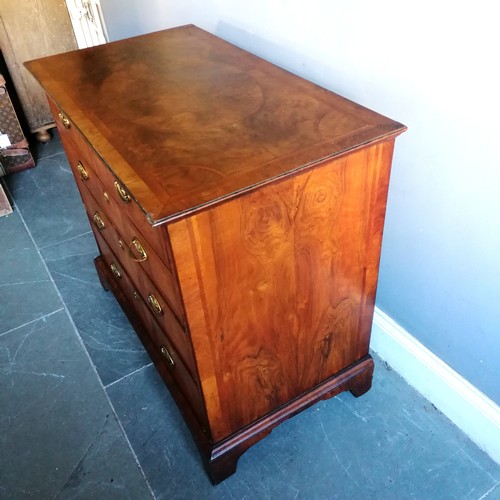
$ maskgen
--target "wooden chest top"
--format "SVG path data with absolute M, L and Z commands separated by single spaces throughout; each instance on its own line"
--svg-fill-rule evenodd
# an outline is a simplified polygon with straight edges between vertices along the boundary
M 81 131 L 104 162 L 123 183 L 153 224 L 171 220 L 232 197 L 317 162 L 402 132 L 404 126 L 283 70 L 194 26 L 185 26 L 25 63 L 28 68 L 42 84 L 46 91 Z

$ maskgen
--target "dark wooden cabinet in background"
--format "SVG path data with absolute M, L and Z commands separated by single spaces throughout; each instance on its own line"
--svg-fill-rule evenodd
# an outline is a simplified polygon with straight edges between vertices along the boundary
M 22 65 L 24 61 L 35 58 L 77 49 L 78 48 L 66 5 L 64 0 L 0 0 L 0 48 L 4 57 L 31 133 L 36 133 L 37 138 L 44 142 L 51 138 L 46 130 L 55 126 L 43 91 L 37 83 Z
M 404 126 L 282 70 L 195 27 L 187 26 L 31 62 L 27 67 L 45 87 L 101 253 L 95 262 L 104 287 L 111 289 L 132 322 L 183 413 L 200 450 L 211 478 L 216 483 L 234 472 L 239 456 L 280 422 L 320 400 L 349 389 L 357 397 L 370 388 L 373 370 L 369 346 L 387 193 L 394 140 Z

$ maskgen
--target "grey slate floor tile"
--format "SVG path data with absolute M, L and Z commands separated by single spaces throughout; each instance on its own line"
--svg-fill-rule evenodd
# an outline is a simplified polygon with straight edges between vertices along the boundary
M 72 238 L 89 230 L 89 224 L 73 177 L 64 152 L 39 160 L 36 167 L 7 177 L 7 186 L 29 229 L 37 246 L 41 248 Z
M 64 301 L 69 310 L 104 385 L 111 383 L 150 362 L 140 342 L 125 316 L 111 294 L 104 291 L 99 282 L 93 263 L 98 252 L 83 205 L 64 153 L 59 152 L 40 161 L 35 168 L 10 177 L 9 188 L 42 255 Z M 20 299 L 18 292 L 7 305 L 12 309 L 12 301 Z M 36 301 L 38 308 L 45 304 Z
M 500 481 L 499 467 L 471 442 L 426 400 L 410 388 L 398 375 L 386 368 L 378 358 L 374 384 L 370 392 L 358 399 L 346 393 L 320 403 L 284 423 L 240 458 L 237 473 L 218 486 L 212 487 L 205 475 L 193 441 L 175 405 L 152 366 L 136 372 L 110 387 L 108 393 L 157 498 L 308 498 L 328 499 L 363 498 L 391 499 L 414 498 L 453 499 L 478 499 Z
M 157 499 L 167 499 L 218 498 L 219 492 L 225 490 L 224 483 L 213 488 L 205 473 L 196 447 L 178 409 L 154 367 L 150 365 L 121 380 L 108 388 L 108 394 L 142 467 L 155 494 Z
M 0 334 L 19 326 L 35 320 L 62 308 L 63 306 L 46 270 L 32 241 L 27 232 L 17 211 L 10 215 L 2 217 L 0 223 Z
M 104 385 L 109 384 L 149 363 L 150 359 L 121 309 L 111 293 L 104 291 L 99 281 L 93 262 L 98 252 L 92 233 L 88 232 L 61 243 L 42 249 L 42 255 L 65 303 Z
M 108 483 L 114 478 L 114 488 L 140 492 L 145 499 L 149 493 L 144 480 L 116 420 L 112 410 L 92 367 L 77 338 L 65 312 L 60 311 L 0 336 L 0 497 L 6 500 L 10 498 L 54 498 L 57 493 L 72 490 L 76 493 L 83 491 L 99 493 L 108 489 Z M 95 456 L 96 447 L 101 451 L 102 456 Z M 79 470 L 90 471 L 85 477 Z
M 137 467 L 131 459 L 131 451 L 124 444 L 124 437 L 115 417 L 110 415 L 92 442 L 87 451 L 65 485 L 55 499 L 87 499 L 126 500 L 145 499 L 153 497 L 144 480 L 139 476 Z

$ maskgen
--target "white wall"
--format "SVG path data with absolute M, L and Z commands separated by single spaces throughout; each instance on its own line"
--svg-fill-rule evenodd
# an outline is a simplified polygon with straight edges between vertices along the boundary
M 178 25 L 193 23 L 300 75 L 407 125 L 410 130 L 397 140 L 386 223 L 377 304 L 436 354 L 495 401 L 500 402 L 498 362 L 500 355 L 500 166 L 497 150 L 500 136 L 500 91 L 498 10 L 493 1 L 479 0 L 473 4 L 444 0 L 423 0 L 419 2 L 352 0 L 348 2 L 336 0 L 224 0 L 101 0 L 111 40 Z

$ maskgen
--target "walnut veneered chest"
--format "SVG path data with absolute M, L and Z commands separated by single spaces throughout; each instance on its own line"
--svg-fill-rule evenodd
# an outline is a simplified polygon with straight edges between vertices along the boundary
M 370 388 L 374 363 L 368 353 L 389 177 L 394 139 L 405 127 L 270 64 L 195 27 L 186 26 L 26 63 L 45 89 L 100 250 L 95 262 L 103 285 L 114 293 L 136 330 L 176 400 L 194 436 L 211 479 L 216 483 L 234 472 L 239 456 L 280 422 L 320 400 L 349 389 L 358 396 Z

